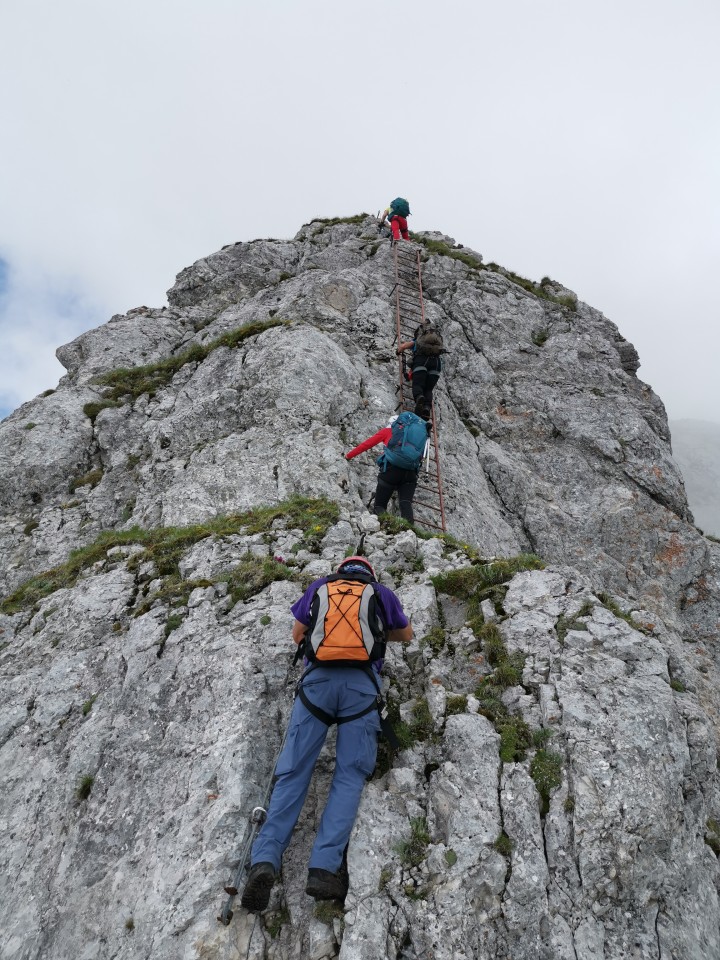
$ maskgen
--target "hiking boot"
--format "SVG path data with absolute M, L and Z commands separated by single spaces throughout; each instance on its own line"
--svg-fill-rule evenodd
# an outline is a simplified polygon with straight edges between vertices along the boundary
M 276 871 L 272 863 L 266 862 L 259 862 L 251 867 L 241 900 L 241 906 L 251 912 L 259 912 L 266 909 L 268 905 L 271 891 L 276 879 Z
M 347 874 L 343 872 L 334 873 L 320 868 L 310 868 L 308 872 L 308 879 L 305 892 L 317 900 L 333 900 L 344 901 L 347 894 L 348 886 Z

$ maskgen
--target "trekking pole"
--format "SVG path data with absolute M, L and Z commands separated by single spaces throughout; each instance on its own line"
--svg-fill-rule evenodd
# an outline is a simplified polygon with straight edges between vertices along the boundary
M 425 465 L 425 474 L 427 478 L 429 472 L 430 452 L 430 441 L 429 437 L 426 441 L 424 453 Z
M 232 882 L 224 887 L 228 897 L 217 920 L 224 925 L 229 925 L 233 916 L 232 904 L 242 885 L 251 855 L 251 849 L 258 831 L 267 818 L 267 808 L 272 790 L 274 778 L 274 771 L 286 741 L 290 724 L 288 720 L 282 740 L 272 765 L 272 771 L 260 804 L 254 807 L 250 815 L 250 831 L 243 845 L 238 867 Z M 290 667 L 288 671 L 289 677 Z

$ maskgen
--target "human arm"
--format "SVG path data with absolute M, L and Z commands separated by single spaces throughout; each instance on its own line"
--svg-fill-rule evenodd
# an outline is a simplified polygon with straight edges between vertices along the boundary
M 387 443 L 391 436 L 391 428 L 383 428 L 375 434 L 358 445 L 345 455 L 345 459 L 349 460 L 380 443 Z
M 407 341 L 400 344 L 397 349 L 397 353 L 399 354 L 403 352 L 408 349 L 412 348 L 414 346 L 414 342 L 412 339 L 411 341 Z
M 308 629 L 307 625 L 296 619 L 293 621 L 292 634 L 292 640 L 298 645 L 302 642 Z
M 388 642 L 393 642 L 410 643 L 413 637 L 413 632 L 412 625 L 408 622 L 407 626 L 390 630 L 387 633 L 386 638 Z
M 409 643 L 413 637 L 413 628 L 407 617 L 397 596 L 388 588 L 376 583 L 375 587 L 381 616 L 386 632 L 385 638 L 389 642 Z

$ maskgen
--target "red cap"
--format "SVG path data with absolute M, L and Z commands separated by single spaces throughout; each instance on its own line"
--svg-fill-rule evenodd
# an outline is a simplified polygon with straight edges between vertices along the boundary
M 361 556 L 352 556 L 344 559 L 339 565 L 336 571 L 338 573 L 342 572 L 344 567 L 351 564 L 359 564 L 365 566 L 375 580 L 377 578 L 373 568 L 367 559 Z

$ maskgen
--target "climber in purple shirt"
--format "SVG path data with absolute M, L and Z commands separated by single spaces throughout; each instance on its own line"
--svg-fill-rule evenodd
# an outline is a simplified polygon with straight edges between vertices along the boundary
M 265 821 L 252 847 L 250 869 L 241 902 L 248 911 L 259 912 L 267 908 L 284 853 L 302 808 L 316 762 L 330 725 L 337 724 L 336 759 L 331 787 L 310 858 L 306 893 L 318 900 L 345 900 L 348 883 L 343 857 L 356 816 L 364 784 L 375 768 L 382 699 L 378 679 L 386 641 L 411 642 L 413 630 L 395 593 L 377 582 L 372 566 L 364 557 L 347 557 L 332 576 L 316 579 L 291 608 L 294 618 L 292 638 L 311 658 L 299 683 L 286 740 L 275 767 L 275 783 Z

